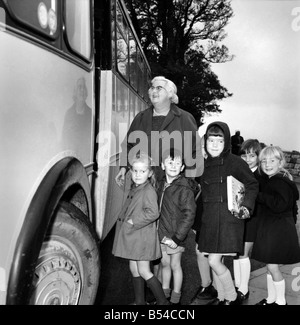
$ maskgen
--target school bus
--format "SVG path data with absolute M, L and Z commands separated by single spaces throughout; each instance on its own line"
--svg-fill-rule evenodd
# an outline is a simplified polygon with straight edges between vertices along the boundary
M 93 304 L 96 297 L 101 269 L 100 245 L 115 223 L 124 199 L 124 193 L 115 183 L 114 179 L 119 169 L 118 165 L 120 145 L 134 116 L 148 105 L 147 91 L 152 73 L 122 0 L 103 0 L 99 1 L 81 0 L 0 0 L 0 121 L 1 147 L 0 170 L 1 175 L 0 196 L 0 304 L 13 305 L 62 305 Z

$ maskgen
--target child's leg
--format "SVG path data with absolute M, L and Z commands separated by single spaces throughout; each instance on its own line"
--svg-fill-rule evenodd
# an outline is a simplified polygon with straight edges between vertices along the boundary
M 161 258 L 158 259 L 153 261 L 152 261 L 150 265 L 152 264 L 153 269 L 153 273 L 158 280 L 162 283 L 162 279 L 161 262 Z M 151 305 L 156 304 L 156 300 L 153 296 L 149 295 L 151 296 L 147 298 L 147 303 Z M 146 294 L 146 298 L 147 296 L 149 294 Z M 166 297 L 168 297 L 167 294 Z M 169 295 L 170 297 L 170 292 Z M 148 290 L 148 287 L 147 288 Z
M 137 269 L 140 276 L 146 281 L 153 276 L 153 272 L 152 274 L 150 266 L 150 261 L 136 261 Z
M 231 302 L 236 300 L 237 299 L 237 295 L 231 275 L 230 271 L 228 269 L 222 261 L 222 254 L 209 254 L 208 260 L 210 265 L 217 275 L 221 282 L 223 286 L 225 299 Z
M 162 250 L 161 267 L 161 277 L 162 287 L 165 294 L 166 298 L 169 298 L 170 296 L 171 291 L 170 287 L 172 274 L 171 265 L 170 266 L 171 260 L 170 255 L 167 254 L 166 250 Z
M 174 254 L 170 255 L 170 262 L 173 278 L 173 288 L 171 296 L 170 302 L 174 304 L 178 304 L 180 300 L 181 296 L 181 291 L 183 279 L 183 274 L 181 264 L 182 251 Z
M 129 268 L 131 273 L 133 277 L 137 277 L 140 276 L 140 275 L 138 271 L 137 262 L 132 260 L 130 260 L 129 263 Z
M 272 276 L 268 271 L 267 276 L 267 289 L 268 295 L 267 300 L 266 298 L 268 304 L 271 304 L 275 302 L 276 300 L 276 291 L 274 283 L 272 277 Z
M 212 270 L 213 280 L 217 290 L 218 294 L 217 299 L 218 297 L 219 301 L 224 301 L 225 297 L 224 289 L 222 284 L 217 274 Z
M 208 262 L 208 257 L 198 250 L 198 246 L 196 243 L 196 250 L 195 248 L 196 253 L 198 268 L 200 275 L 201 280 L 201 284 L 193 298 L 192 297 L 191 304 L 193 305 L 206 304 L 210 304 L 214 302 L 216 300 L 217 296 L 216 284 L 214 282 L 214 287 L 213 285 L 212 276 L 212 272 Z
M 278 264 L 267 264 L 267 268 L 271 275 L 275 290 L 276 296 L 276 298 L 275 303 L 278 305 L 286 305 L 285 290 L 285 281 L 281 272 Z
M 153 271 L 155 272 L 153 272 L 156 277 L 157 277 L 160 282 L 162 282 L 162 273 L 161 262 L 158 263 L 153 265 Z
M 143 278 L 139 275 L 136 261 L 129 261 L 129 264 L 130 270 L 133 276 L 133 285 L 135 300 L 135 304 L 138 305 L 145 305 L 145 282 Z
M 209 267 L 208 259 L 204 254 L 199 251 L 197 247 L 196 248 L 196 254 L 198 267 L 200 274 L 201 279 L 201 283 L 202 287 L 206 288 L 207 287 L 212 283 L 211 273 L 210 266 Z
M 249 282 L 251 270 L 251 264 L 249 256 L 249 254 L 253 246 L 253 242 L 245 242 L 244 247 L 244 255 L 239 257 L 240 275 L 240 283 L 238 287 L 238 290 L 244 295 L 248 294 L 249 289 L 248 284 L 249 286 Z
M 157 303 L 157 305 L 165 305 L 169 304 L 168 300 L 166 298 L 162 288 L 161 284 L 157 278 L 155 277 L 151 271 L 150 266 L 150 262 L 148 261 L 137 261 L 137 263 L 138 271 L 141 276 L 146 281 L 148 286 L 151 290 L 156 299 Z
M 238 258 L 234 258 L 233 261 L 233 267 L 234 279 L 235 287 L 238 288 L 239 288 L 241 280 L 241 276 L 240 263 L 240 259 Z
M 178 252 L 180 253 L 173 254 L 169 257 L 171 257 L 170 263 L 173 276 L 173 290 L 177 292 L 181 292 L 181 290 L 183 279 L 183 273 L 181 265 L 181 262 L 182 252 Z

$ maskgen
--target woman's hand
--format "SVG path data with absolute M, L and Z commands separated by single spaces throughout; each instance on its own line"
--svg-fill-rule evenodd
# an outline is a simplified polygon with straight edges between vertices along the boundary
M 118 186 L 121 187 L 124 185 L 125 181 L 126 168 L 122 167 L 119 171 L 115 178 L 115 180 Z

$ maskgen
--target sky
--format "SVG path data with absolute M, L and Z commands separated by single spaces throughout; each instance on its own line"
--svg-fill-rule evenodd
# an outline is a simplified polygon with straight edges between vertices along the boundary
M 224 29 L 228 36 L 221 42 L 229 48 L 229 52 L 235 56 L 233 60 L 227 63 L 215 64 L 211 67 L 219 78 L 221 83 L 233 96 L 219 102 L 222 113 L 215 116 L 208 116 L 205 120 L 205 125 L 216 120 L 227 122 L 233 135 L 239 129 L 244 139 L 255 138 L 268 145 L 278 145 L 284 150 L 290 151 L 295 150 L 300 151 L 300 0 L 232 0 L 231 4 L 235 15 Z

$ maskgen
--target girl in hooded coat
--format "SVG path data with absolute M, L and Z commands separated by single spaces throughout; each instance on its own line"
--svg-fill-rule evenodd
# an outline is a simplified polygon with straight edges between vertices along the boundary
M 200 252 L 207 254 L 209 263 L 212 269 L 213 276 L 218 293 L 219 304 L 228 305 L 240 304 L 230 272 L 223 262 L 223 256 L 230 255 L 243 254 L 244 219 L 249 217 L 254 208 L 256 198 L 258 191 L 258 183 L 248 165 L 242 158 L 231 153 L 230 136 L 230 131 L 228 125 L 223 122 L 214 122 L 208 125 L 205 137 L 205 150 L 207 154 L 204 165 L 204 172 L 200 179 L 202 192 L 203 208 L 202 221 L 199 239 L 199 248 Z M 232 175 L 245 185 L 245 195 L 239 215 L 236 217 L 228 210 L 227 187 L 227 176 Z

